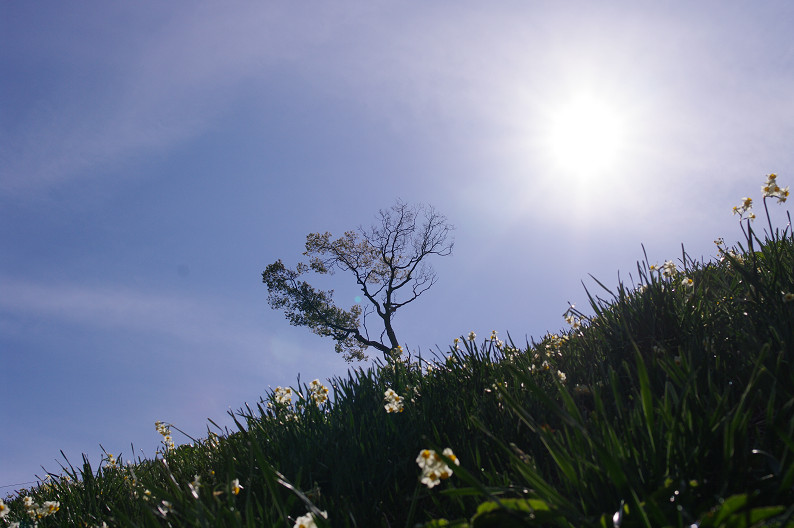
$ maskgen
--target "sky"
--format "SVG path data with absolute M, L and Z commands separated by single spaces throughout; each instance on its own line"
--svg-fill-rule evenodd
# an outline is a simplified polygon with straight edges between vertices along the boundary
M 475 331 L 482 339 L 493 330 L 520 343 L 566 328 L 562 315 L 571 302 L 586 311 L 587 293 L 598 289 L 591 275 L 609 286 L 631 281 L 645 250 L 652 264 L 680 258 L 683 246 L 694 259 L 715 257 L 714 238 L 737 241 L 742 233 L 730 209 L 748 195 L 759 201 L 764 175 L 776 171 L 781 186 L 794 182 L 794 43 L 789 36 L 794 4 L 788 1 L 618 2 L 302 2 L 87 2 L 2 2 L 0 10 L 0 497 L 67 463 L 80 464 L 83 452 L 96 465 L 105 450 L 123 458 L 154 457 L 160 441 L 154 421 L 170 422 L 192 436 L 205 437 L 210 420 L 232 426 L 227 412 L 255 402 L 274 387 L 345 375 L 351 366 L 333 351 L 333 341 L 289 324 L 282 313 L 270 308 L 260 273 L 278 258 L 291 267 L 301 260 L 307 233 L 329 231 L 335 235 L 374 223 L 378 212 L 401 200 L 432 205 L 455 226 L 453 255 L 432 260 L 439 281 L 419 299 L 395 315 L 397 336 L 412 352 L 446 351 L 454 338 Z M 317 284 L 335 288 L 338 304 L 348 308 L 357 292 L 349 277 L 340 273 Z M 786 207 L 775 207 L 774 220 L 781 224 Z M 177 444 L 190 440 L 175 432 Z

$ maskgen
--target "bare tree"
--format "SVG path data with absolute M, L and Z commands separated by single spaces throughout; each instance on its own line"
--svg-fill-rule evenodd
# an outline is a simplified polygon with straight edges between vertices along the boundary
M 273 309 L 282 309 L 292 325 L 309 327 L 315 334 L 332 337 L 336 342 L 335 349 L 349 361 L 366 359 L 364 352 L 368 347 L 377 348 L 386 358 L 400 344 L 393 326 L 393 317 L 397 310 L 414 301 L 436 283 L 438 277 L 426 258 L 434 255 L 447 257 L 452 251 L 451 231 L 455 228 L 431 206 L 410 205 L 398 200 L 390 209 L 379 211 L 379 221 L 368 230 L 348 231 L 334 241 L 330 233 L 312 233 L 307 236 L 304 256 L 309 257 L 309 263 L 299 263 L 294 270 L 287 269 L 280 259 L 267 267 L 261 276 L 269 291 L 268 302 Z M 355 303 L 348 311 L 338 307 L 333 302 L 333 290 L 318 291 L 299 277 L 310 270 L 320 274 L 332 274 L 338 270 L 351 273 L 367 302 L 364 307 Z M 367 315 L 377 315 L 381 331 L 378 338 L 371 337 L 367 325 Z

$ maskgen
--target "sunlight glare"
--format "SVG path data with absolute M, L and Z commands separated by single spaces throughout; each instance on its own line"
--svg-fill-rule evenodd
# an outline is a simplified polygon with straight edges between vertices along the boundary
M 616 162 L 624 143 L 624 128 L 618 112 L 602 101 L 590 96 L 583 95 L 569 101 L 552 114 L 548 138 L 549 153 L 554 164 L 560 169 L 584 175 L 597 173 L 611 169 Z

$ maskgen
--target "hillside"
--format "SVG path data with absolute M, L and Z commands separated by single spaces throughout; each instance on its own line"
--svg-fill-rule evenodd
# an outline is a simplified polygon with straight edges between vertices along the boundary
M 718 241 L 720 258 L 702 263 L 684 253 L 678 262 L 638 262 L 636 284 L 589 292 L 589 316 L 572 306 L 565 316 L 570 331 L 521 344 L 499 335 L 465 335 L 430 358 L 396 350 L 390 360 L 366 369 L 352 369 L 346 377 L 281 387 L 233 414 L 237 430 L 219 430 L 211 424 L 206 438 L 175 447 L 170 424 L 158 424 L 164 444 L 157 458 L 121 467 L 109 453 L 101 467 L 64 462 L 64 473 L 3 503 L 0 515 L 7 525 L 32 526 L 410 526 L 678 526 L 794 526 L 794 239 L 789 225 L 781 230 L 753 218 L 748 200 L 735 208 L 745 242 L 731 248 Z M 786 201 L 788 190 L 770 186 L 768 179 L 763 204 Z

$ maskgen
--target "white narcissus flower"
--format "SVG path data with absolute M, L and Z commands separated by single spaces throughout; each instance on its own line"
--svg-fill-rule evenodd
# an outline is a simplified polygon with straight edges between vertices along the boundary
M 433 450 L 423 449 L 419 454 L 416 460 L 417 463 L 422 470 L 422 474 L 421 483 L 425 484 L 429 489 L 436 485 L 440 484 L 441 480 L 448 478 L 454 473 L 449 465 Z M 450 448 L 447 448 L 442 451 L 442 455 L 449 459 L 456 465 L 460 465 L 459 461 Z
M 291 404 L 291 399 L 292 389 L 288 387 L 282 387 L 280 386 L 275 389 L 274 394 L 275 399 L 278 404 Z
M 453 452 L 451 448 L 446 448 L 442 451 L 442 455 L 443 455 L 451 460 L 454 464 L 459 466 L 461 464 L 460 463 L 456 456 Z
M 733 214 L 737 214 L 741 217 L 744 217 L 744 214 L 748 212 L 752 207 L 752 199 L 748 197 L 744 197 L 742 200 L 742 206 L 733 206 Z M 750 217 L 749 215 L 748 218 L 753 218 L 754 214 L 750 213 Z
M 387 403 L 384 407 L 388 413 L 394 413 L 403 411 L 403 398 L 398 395 L 393 389 L 389 388 L 384 392 L 384 398 Z
M 329 389 L 322 384 L 318 379 L 314 379 L 310 384 L 310 390 L 312 399 L 319 405 L 326 402 L 328 399 L 328 395 Z
M 664 263 L 662 272 L 663 276 L 667 277 L 671 277 L 675 275 L 676 271 L 676 264 L 672 261 L 669 260 Z
M 423 449 L 417 457 L 416 461 L 420 468 L 423 469 L 428 465 L 429 461 L 435 453 L 433 450 Z
M 770 197 L 777 198 L 779 203 L 784 203 L 789 195 L 789 187 L 781 188 L 776 183 L 776 174 L 769 174 L 767 177 L 767 181 L 762 188 L 765 198 Z
M 387 412 L 390 413 L 398 413 L 403 411 L 403 405 L 400 403 L 389 403 L 384 406 Z
M 238 495 L 240 491 L 243 487 L 239 484 L 239 479 L 235 478 L 231 483 L 231 491 L 233 495 Z
M 38 518 L 46 517 L 53 514 L 58 511 L 60 507 L 60 503 L 56 501 L 47 501 L 42 504 L 42 506 L 36 509 L 36 513 Z
M 426 485 L 428 488 L 432 488 L 437 485 L 441 483 L 440 477 L 435 471 L 431 470 L 432 471 L 424 472 L 421 479 L 421 483 Z

